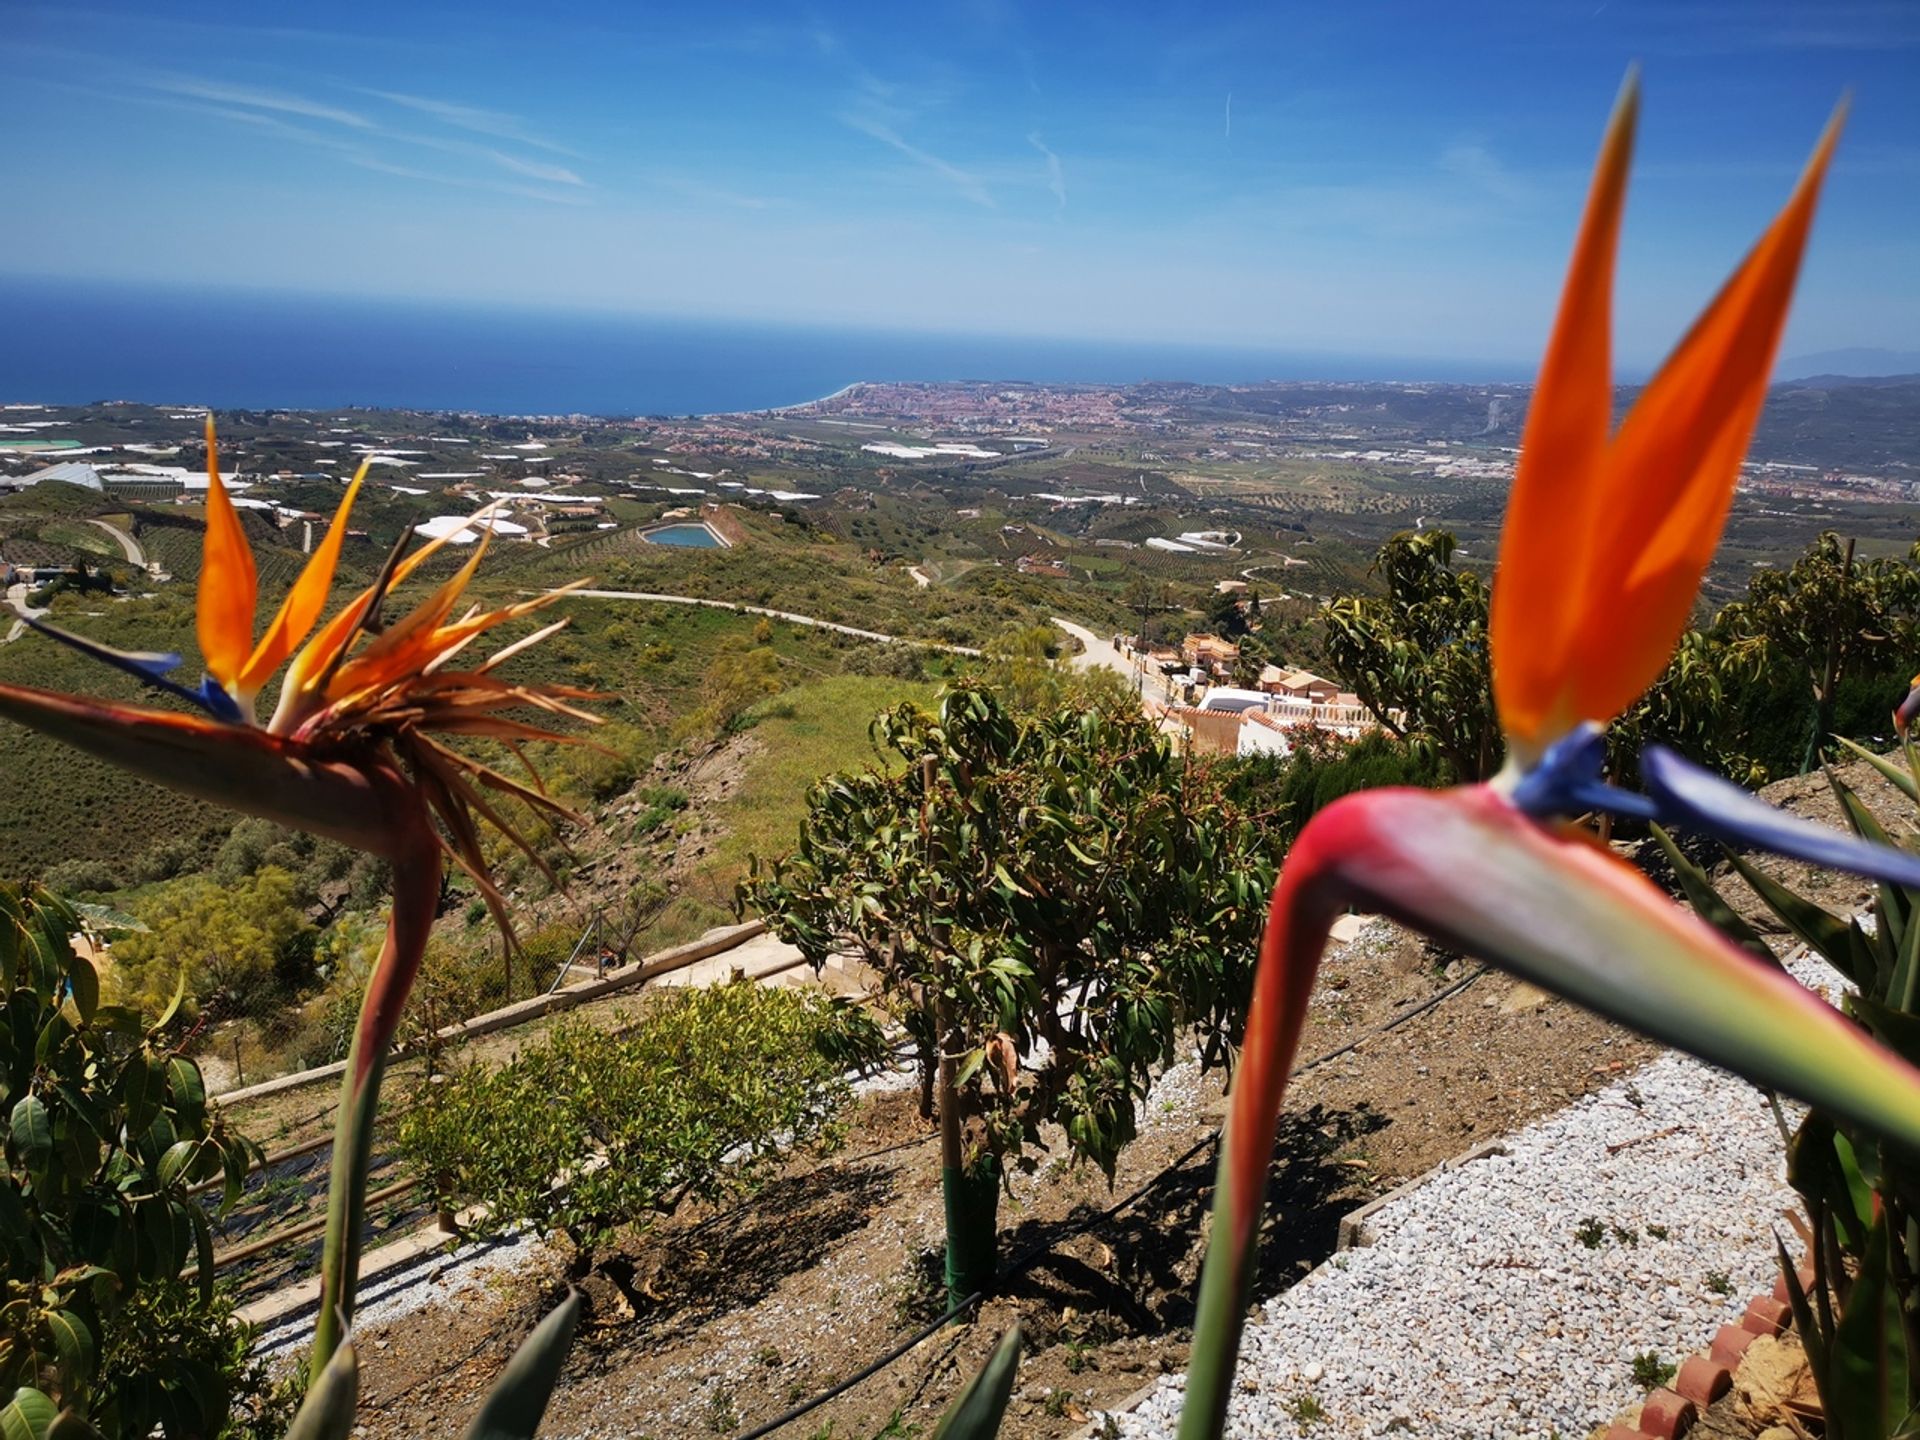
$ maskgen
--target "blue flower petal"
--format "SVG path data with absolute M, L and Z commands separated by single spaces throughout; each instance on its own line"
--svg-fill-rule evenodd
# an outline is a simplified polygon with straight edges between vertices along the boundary
M 236 707 L 222 693 L 221 698 L 226 701 L 226 711 L 197 693 L 167 678 L 183 661 L 178 653 L 125 651 L 64 630 L 37 617 L 16 612 L 29 627 L 59 643 L 132 676 L 144 684 L 186 701 L 222 720 L 240 721 L 241 717 Z
M 230 723 L 239 724 L 245 723 L 245 718 L 238 705 L 225 689 L 211 678 L 203 676 L 199 690 L 193 693 L 192 698 L 217 719 Z
M 1642 752 L 1641 771 L 1647 788 L 1657 804 L 1661 823 L 1683 825 L 1726 841 L 1742 844 L 1887 883 L 1920 887 L 1920 855 L 1896 848 L 1874 844 L 1773 808 L 1748 792 L 1662 746 L 1654 745 Z
M 1539 763 L 1521 779 L 1510 799 L 1524 813 L 1541 820 L 1565 818 L 1593 811 L 1641 819 L 1656 819 L 1656 809 L 1650 798 L 1612 786 L 1601 779 L 1606 747 L 1603 729 L 1587 721 L 1549 748 Z

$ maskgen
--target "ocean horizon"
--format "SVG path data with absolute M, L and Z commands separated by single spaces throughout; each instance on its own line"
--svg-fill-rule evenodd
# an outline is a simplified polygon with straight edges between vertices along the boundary
M 516 415 L 680 416 L 765 410 L 807 403 L 862 381 L 982 381 L 1107 384 L 1162 381 L 1228 384 L 1274 381 L 1520 382 L 1527 369 L 1500 363 L 1345 355 L 1229 346 L 923 333 L 472 306 L 232 291 L 190 290 L 0 277 L 0 315 L 14 342 L 0 351 L 0 402 L 70 404 L 115 400 L 252 409 L 392 408 Z

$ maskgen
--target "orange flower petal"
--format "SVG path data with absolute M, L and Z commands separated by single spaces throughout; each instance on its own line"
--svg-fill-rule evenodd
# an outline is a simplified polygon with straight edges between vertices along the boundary
M 1572 676 L 1575 718 L 1608 720 L 1634 701 L 1661 674 L 1684 627 L 1724 526 L 1741 465 L 1762 407 L 1824 175 L 1844 119 L 1844 104 L 1832 118 L 1787 204 L 1633 406 L 1605 456 L 1609 502 L 1593 532 L 1596 561 L 1608 558 L 1606 584 L 1593 588 L 1572 652 L 1587 660 Z
M 1610 390 L 1606 364 L 1611 274 L 1633 100 L 1631 80 L 1603 150 L 1561 308 L 1531 410 L 1510 506 L 1493 597 L 1492 640 L 1494 681 L 1502 725 L 1524 760 L 1581 721 L 1607 722 L 1659 677 L 1684 626 L 1723 527 L 1741 464 L 1761 407 L 1820 189 L 1845 113 L 1837 110 L 1786 206 L 1641 396 L 1610 443 L 1604 437 Z
M 241 687 L 248 692 L 257 692 L 313 628 L 326 604 L 346 534 L 349 514 L 371 463 L 363 460 L 352 480 L 329 528 L 249 659 L 240 678 Z
M 257 594 L 257 577 L 253 555 L 235 510 L 220 478 L 213 420 L 210 413 L 205 424 L 209 484 L 202 566 L 197 595 L 197 634 L 206 672 L 227 691 L 236 691 L 252 648 L 252 632 Z
M 1559 310 L 1531 404 L 1506 516 L 1498 574 L 1492 597 L 1491 632 L 1496 698 L 1504 731 L 1519 741 L 1553 737 L 1579 718 L 1554 714 L 1586 593 L 1585 565 L 1590 559 L 1576 542 L 1590 533 L 1602 497 L 1600 467 L 1611 422 L 1610 319 L 1613 269 L 1638 111 L 1638 78 L 1629 73 L 1603 140 Z

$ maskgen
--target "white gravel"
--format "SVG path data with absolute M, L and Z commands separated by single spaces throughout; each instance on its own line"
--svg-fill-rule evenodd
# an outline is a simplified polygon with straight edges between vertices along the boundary
M 1233 1438 L 1410 1434 L 1434 1438 L 1582 1436 L 1640 1398 L 1649 1387 L 1633 1376 L 1634 1357 L 1650 1352 L 1676 1365 L 1773 1283 L 1774 1230 L 1795 1199 L 1785 1183 L 1782 1141 L 1772 1112 L 1755 1088 L 1671 1051 L 1632 1076 L 1506 1138 L 1506 1151 L 1434 1177 L 1374 1212 L 1370 1246 L 1341 1253 L 1263 1308 L 1246 1332 L 1228 1431 Z M 1174 1434 L 1185 1378 L 1173 1375 L 1131 1413 L 1115 1415 L 1122 1436 L 1153 1440 Z M 1789 967 L 1805 983 L 1832 987 L 1837 978 L 1817 960 L 1798 960 Z

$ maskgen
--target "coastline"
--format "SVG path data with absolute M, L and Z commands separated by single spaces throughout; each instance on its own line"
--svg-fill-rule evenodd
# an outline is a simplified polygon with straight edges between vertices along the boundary
M 855 380 L 826 395 L 805 401 L 784 405 L 752 409 L 709 412 L 701 413 L 696 417 L 702 419 L 731 415 L 778 415 L 802 410 L 837 399 L 864 385 L 872 383 L 886 383 L 863 380 Z

